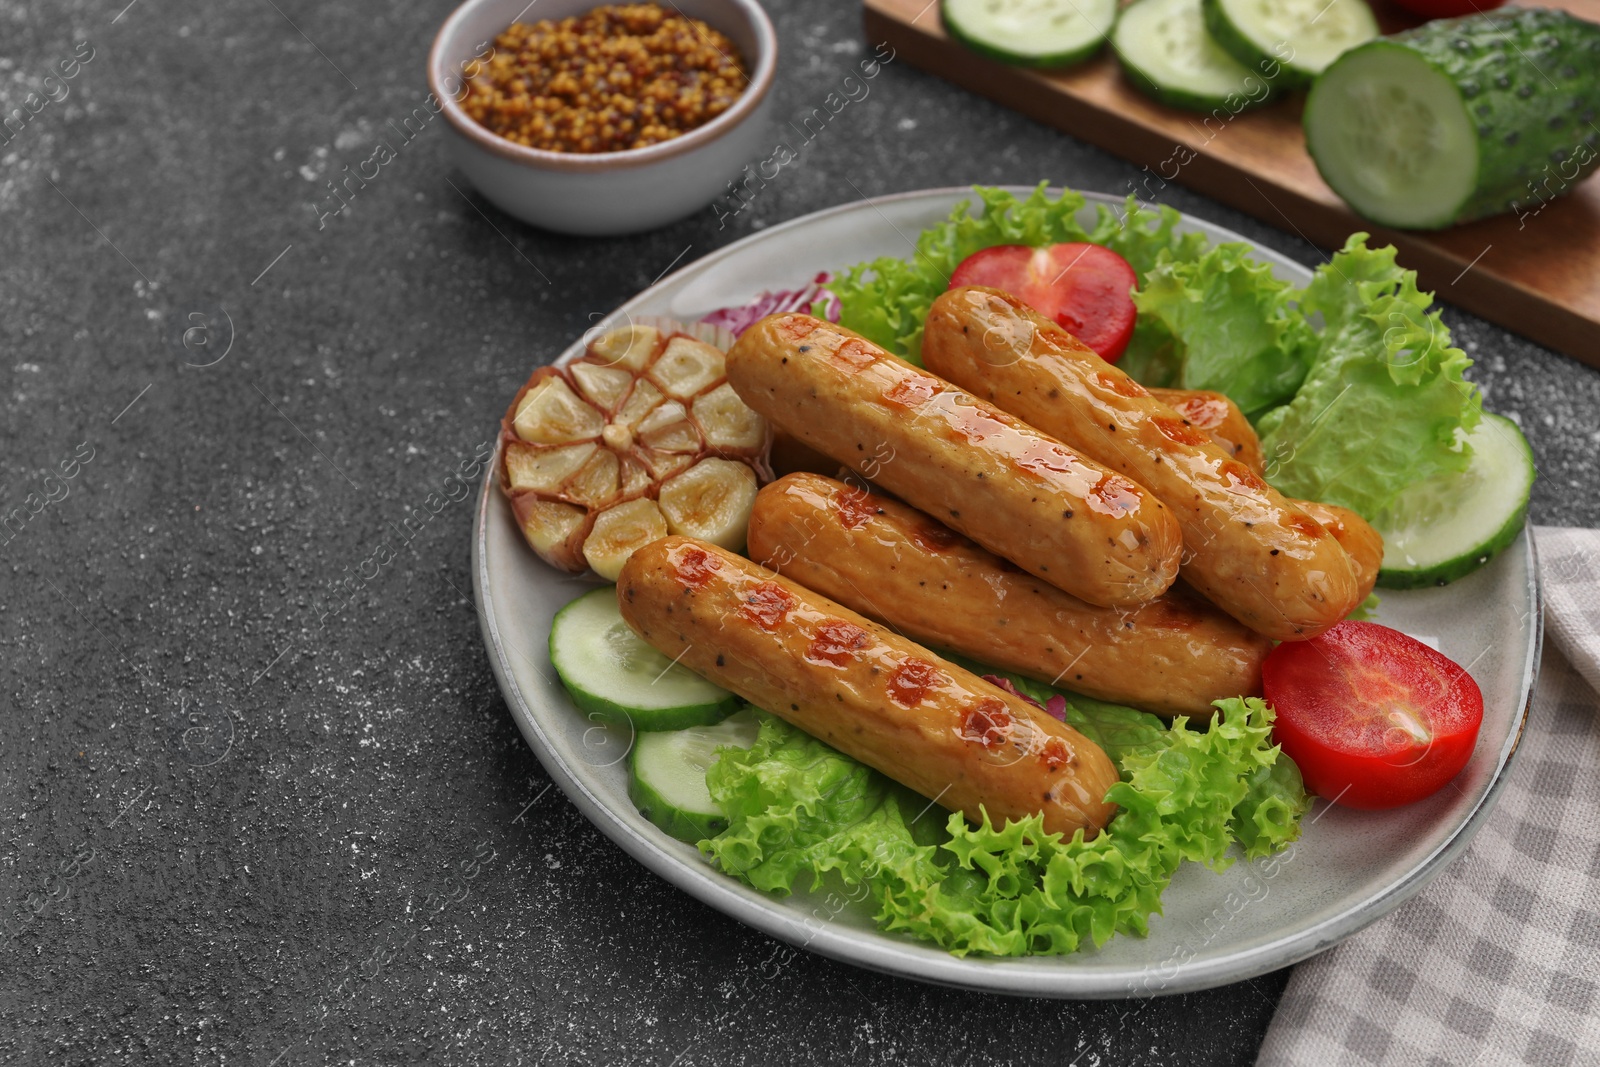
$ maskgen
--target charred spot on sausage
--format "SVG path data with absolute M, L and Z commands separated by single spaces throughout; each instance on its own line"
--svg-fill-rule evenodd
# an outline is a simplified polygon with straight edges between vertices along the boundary
M 859 651 L 869 644 L 869 635 L 861 628 L 843 619 L 829 619 L 821 624 L 806 653 L 806 660 L 843 667 L 855 660 Z
M 773 582 L 761 582 L 742 597 L 738 612 L 740 616 L 768 632 L 774 632 L 787 618 L 788 614 L 797 604 L 796 598 L 785 589 Z
M 891 700 L 902 707 L 911 708 L 921 703 L 936 681 L 936 671 L 932 663 L 910 656 L 893 671 L 887 683 L 887 694 Z
M 978 744 L 987 749 L 998 747 L 1008 739 L 1012 729 L 1012 718 L 1003 701 L 993 698 L 984 698 L 971 708 L 963 711 L 957 735 L 966 741 Z
M 1055 771 L 1074 762 L 1074 755 L 1066 743 L 1059 738 L 1052 738 L 1045 743 L 1039 757 L 1049 771 Z
M 686 589 L 702 587 L 710 581 L 713 573 L 721 568 L 721 560 L 696 547 L 689 547 L 671 561 L 677 579 Z

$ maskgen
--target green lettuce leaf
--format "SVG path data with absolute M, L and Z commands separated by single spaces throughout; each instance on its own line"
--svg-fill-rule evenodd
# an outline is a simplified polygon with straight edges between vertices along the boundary
M 1103 245 L 1123 256 L 1141 276 L 1161 261 L 1198 259 L 1207 242 L 1201 232 L 1177 233 L 1181 215 L 1169 207 L 1151 211 L 1130 196 L 1121 210 L 1097 204 L 1094 224 L 1086 229 L 1078 219 L 1087 201 L 1069 188 L 1053 199 L 1047 194 L 1048 183 L 1042 183 L 1025 199 L 998 188 L 976 187 L 974 191 L 983 209 L 973 216 L 970 202 L 958 203 L 948 219 L 921 232 L 911 255 L 904 259 L 885 257 L 848 268 L 828 285 L 840 302 L 840 323 L 914 363 L 920 363 L 921 327 L 933 300 L 948 287 L 951 274 L 965 258 L 985 248 L 1003 245 L 1043 246 L 1057 243 L 1087 241 Z M 1160 348 L 1159 325 L 1152 325 L 1153 335 L 1142 339 L 1135 330 L 1135 346 L 1142 350 Z
M 1140 368 L 1142 381 L 1181 388 L 1218 390 L 1227 393 L 1248 416 L 1291 399 L 1306 376 L 1313 334 L 1303 315 L 1292 305 L 1290 283 L 1275 278 L 1270 265 L 1252 259 L 1250 245 L 1229 242 L 1214 247 L 1195 260 L 1163 260 L 1145 274 L 1133 300 L 1143 319 L 1159 324 L 1171 341 L 1170 369 Z
M 1098 205 L 1096 222 L 1084 240 L 1105 246 L 1123 257 L 1134 269 L 1142 284 L 1147 275 L 1159 265 L 1170 262 L 1185 263 L 1201 259 L 1210 241 L 1200 230 L 1179 232 L 1183 217 L 1176 209 L 1163 205 L 1153 208 L 1142 204 L 1130 194 L 1120 212 L 1104 205 Z
M 1415 273 L 1396 266 L 1394 248 L 1367 249 L 1366 234 L 1358 233 L 1315 276 L 1299 298 L 1301 313 L 1321 315 L 1323 326 L 1313 345 L 1310 370 L 1291 402 L 1266 414 L 1258 423 L 1267 460 L 1267 479 L 1289 496 L 1343 505 L 1372 521 L 1409 485 L 1445 473 L 1465 470 L 1470 456 L 1463 439 L 1481 417 L 1481 397 L 1462 374 L 1472 361 L 1453 344 L 1430 295 L 1417 290 Z
M 937 943 L 956 955 L 1064 954 L 1123 932 L 1144 935 L 1161 893 L 1182 861 L 1193 860 L 1220 870 L 1231 864 L 1230 845 L 1237 840 L 1247 856 L 1263 855 L 1294 840 L 1308 800 L 1293 764 L 1270 743 L 1272 710 L 1257 698 L 1221 701 L 1209 730 L 1191 730 L 1183 717 L 1166 724 L 1142 712 L 1070 696 L 1068 717 L 1108 741 L 1124 775 L 1107 796 L 1121 808 L 1106 830 L 1091 840 L 1044 832 L 1041 814 L 997 826 L 986 816 L 977 826 L 951 812 L 940 827 L 933 806 L 781 720 L 767 718 L 752 749 L 726 749 L 706 777 L 712 794 L 731 820 L 727 830 L 699 845 L 720 869 L 764 890 L 785 895 L 803 883 L 817 889 L 829 876 L 863 891 L 881 928 Z M 1029 695 L 1048 697 L 1055 691 L 1027 682 Z
M 1242 848 L 1247 858 L 1255 859 L 1279 850 L 1298 837 L 1300 820 L 1309 810 L 1313 799 L 1306 791 L 1300 771 L 1291 758 L 1281 755 L 1276 760 L 1256 766 L 1246 779 L 1246 794 L 1234 807 L 1230 820 L 1230 832 Z

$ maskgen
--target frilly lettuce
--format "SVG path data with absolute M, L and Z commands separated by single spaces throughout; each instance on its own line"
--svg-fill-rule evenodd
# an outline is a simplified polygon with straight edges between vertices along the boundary
M 1069 722 L 1104 745 L 1122 769 L 1122 779 L 1107 795 L 1121 809 L 1105 831 L 1092 840 L 1044 832 L 1039 814 L 996 827 L 988 818 L 973 826 L 958 813 L 948 814 L 779 719 L 766 718 L 752 749 L 726 749 L 707 774 L 708 787 L 731 821 L 727 830 L 699 846 L 722 870 L 764 890 L 786 895 L 804 880 L 815 889 L 831 874 L 848 887 L 864 886 L 879 926 L 939 944 L 956 955 L 1065 954 L 1123 932 L 1145 934 L 1150 914 L 1160 911 L 1160 895 L 1183 859 L 1225 869 L 1235 840 L 1251 858 L 1281 848 L 1298 836 L 1300 818 L 1310 805 L 1296 768 L 1270 741 L 1272 710 L 1257 698 L 1218 701 L 1219 712 L 1207 731 L 1192 730 L 1181 717 L 1168 725 L 1151 715 L 1067 694 Z M 1054 692 L 1027 682 L 1025 692 L 1051 696 Z
M 1246 414 L 1260 412 L 1293 396 L 1305 377 L 1312 333 L 1305 319 L 1290 302 L 1291 284 L 1274 277 L 1271 266 L 1251 258 L 1251 247 L 1237 242 L 1217 245 L 1196 260 L 1164 260 L 1145 273 L 1133 299 L 1142 317 L 1159 324 L 1172 339 L 1171 368 L 1157 380 L 1149 371 L 1140 376 L 1148 384 L 1225 391 Z
M 1397 267 L 1393 246 L 1369 250 L 1364 233 L 1357 233 L 1321 268 L 1299 298 L 1301 313 L 1321 315 L 1322 329 L 1316 337 L 1305 382 L 1287 405 L 1267 413 L 1259 422 L 1269 481 L 1289 496 L 1343 505 L 1370 519 L 1377 518 L 1405 487 L 1443 473 L 1465 471 L 1470 455 L 1462 438 L 1481 418 L 1481 397 L 1462 374 L 1472 361 L 1453 344 L 1430 295 L 1417 289 L 1415 272 Z
M 841 324 L 915 363 L 919 362 L 922 325 L 931 302 L 949 286 L 950 275 L 967 256 L 986 247 L 1016 244 L 1034 246 L 1083 241 L 1101 244 L 1123 255 L 1141 276 L 1163 258 L 1182 261 L 1199 257 L 1207 242 L 1200 232 L 1177 233 L 1180 215 L 1170 208 L 1149 209 L 1130 196 L 1122 211 L 1097 204 L 1093 225 L 1085 229 L 1079 217 L 1087 203 L 1083 195 L 1068 189 L 1054 199 L 1047 194 L 1048 183 L 1042 183 L 1024 200 L 1000 188 L 974 188 L 983 206 L 982 215 L 970 215 L 967 203 L 958 204 L 948 219 L 921 232 L 912 255 L 905 259 L 885 257 L 847 269 L 828 286 L 839 297 Z

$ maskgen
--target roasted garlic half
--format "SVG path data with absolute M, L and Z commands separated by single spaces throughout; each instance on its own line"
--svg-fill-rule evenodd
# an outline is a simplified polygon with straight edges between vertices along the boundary
M 580 358 L 560 368 L 540 367 L 520 390 L 502 422 L 501 484 L 525 539 L 542 559 L 567 572 L 589 569 L 613 581 L 632 550 L 670 533 L 698 537 L 736 551 L 744 546 L 748 518 L 758 486 L 772 477 L 766 461 L 772 435 L 765 421 L 741 401 L 726 381 L 723 350 L 688 330 L 719 339 L 723 333 L 706 328 L 634 323 L 607 331 L 592 341 Z

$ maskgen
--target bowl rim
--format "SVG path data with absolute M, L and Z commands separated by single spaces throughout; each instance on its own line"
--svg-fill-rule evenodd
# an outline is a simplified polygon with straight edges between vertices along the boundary
M 778 39 L 769 17 L 756 0 L 725 0 L 745 18 L 755 37 L 756 53 L 746 89 L 730 108 L 708 122 L 673 139 L 640 148 L 598 153 L 564 153 L 522 146 L 490 131 L 467 115 L 456 95 L 445 92 L 440 80 L 447 62 L 444 52 L 446 43 L 453 40 L 468 13 L 494 0 L 465 0 L 449 15 L 436 34 L 427 59 L 427 83 L 443 114 L 455 131 L 485 151 L 512 162 L 541 169 L 585 173 L 644 167 L 689 153 L 724 136 L 755 112 L 770 90 L 775 79 Z M 666 6 L 678 10 L 673 0 L 666 0 Z M 593 6 L 602 6 L 607 0 L 594 0 Z

